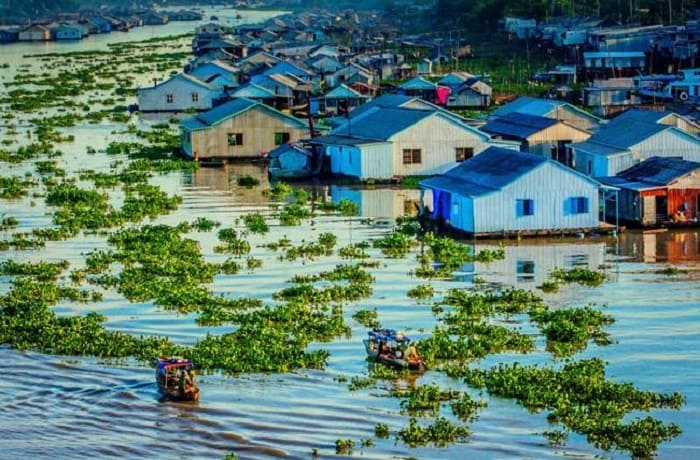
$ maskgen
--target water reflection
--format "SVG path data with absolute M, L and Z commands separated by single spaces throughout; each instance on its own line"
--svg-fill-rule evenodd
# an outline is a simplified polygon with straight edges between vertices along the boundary
M 676 264 L 681 263 L 694 265 L 700 262 L 700 231 L 696 229 L 686 229 L 655 232 L 629 231 L 622 233 L 619 238 L 621 255 L 628 256 L 639 262 Z

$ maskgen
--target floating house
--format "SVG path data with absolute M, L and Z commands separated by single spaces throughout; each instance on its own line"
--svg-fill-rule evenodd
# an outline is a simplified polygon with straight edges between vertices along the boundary
M 50 29 L 53 40 L 61 41 L 62 40 L 79 40 L 83 38 L 83 32 L 81 28 L 67 25 L 60 25 Z
M 391 180 L 396 177 L 439 174 L 460 162 L 477 154 L 488 146 L 489 136 L 446 111 L 439 109 L 422 109 L 373 106 L 359 114 L 351 117 L 327 135 L 313 138 L 310 142 L 323 146 L 330 159 L 331 173 L 349 176 L 362 180 Z
M 19 40 L 19 30 L 11 28 L 0 28 L 0 43 L 10 43 L 15 42 Z
M 326 115 L 331 115 L 335 114 L 344 115 L 367 102 L 371 97 L 364 95 L 345 85 L 341 85 L 331 90 L 322 96 L 311 100 L 311 112 L 314 114 L 323 113 Z
M 585 130 L 590 131 L 596 128 L 601 123 L 601 118 L 591 114 L 567 102 L 551 99 L 537 98 L 522 96 L 490 113 L 489 119 L 497 118 L 513 112 L 545 117 L 563 121 L 572 126 Z
M 567 147 L 568 143 L 585 141 L 591 136 L 591 132 L 577 128 L 557 119 L 513 112 L 492 120 L 479 128 L 483 131 L 490 134 L 495 138 L 519 142 L 521 151 L 528 152 L 556 160 L 568 166 L 573 165 L 573 160 L 570 156 Z
M 433 102 L 437 101 L 437 85 L 421 77 L 415 77 L 401 84 L 397 87 L 397 94 L 419 97 L 428 101 Z
M 585 174 L 595 177 L 613 176 L 648 158 L 655 156 L 664 157 L 678 157 L 690 161 L 700 161 L 700 139 L 690 133 L 673 126 L 655 121 L 642 113 L 632 112 L 623 114 L 602 126 L 586 141 L 568 144 L 575 169 Z
M 537 155 L 496 147 L 490 147 L 479 154 L 460 164 L 441 175 L 420 181 L 420 188 L 432 191 L 432 217 L 452 228 L 473 235 L 555 232 L 571 233 L 599 228 L 598 205 L 600 183 L 555 161 Z
M 600 178 L 601 183 L 618 188 L 618 202 L 619 218 L 627 223 L 645 226 L 655 226 L 661 224 L 675 223 L 680 224 L 697 223 L 700 216 L 700 162 L 683 160 L 679 158 L 665 157 L 652 157 L 621 172 L 615 176 Z M 605 206 L 609 213 L 615 209 L 615 203 L 611 201 Z M 608 216 L 608 218 L 614 218 L 613 214 Z
M 150 88 L 141 88 L 137 91 L 139 110 L 143 112 L 178 112 L 188 110 L 209 110 L 224 97 L 223 89 L 215 87 L 188 74 L 183 73 L 174 76 L 167 80 Z
M 182 150 L 187 157 L 199 159 L 208 158 L 222 158 L 226 159 L 243 158 L 261 158 L 276 147 L 285 143 L 298 141 L 309 134 L 308 127 L 303 121 L 274 109 L 266 104 L 243 98 L 230 101 L 211 110 L 181 121 L 180 127 Z
M 51 41 L 51 34 L 50 30 L 46 27 L 41 25 L 32 25 L 21 30 L 18 34 L 18 41 Z

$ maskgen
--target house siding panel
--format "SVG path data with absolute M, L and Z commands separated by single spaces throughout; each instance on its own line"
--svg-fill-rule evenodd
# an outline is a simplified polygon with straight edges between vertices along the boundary
M 434 115 L 421 121 L 410 129 L 396 135 L 392 139 L 394 147 L 393 152 L 393 175 L 398 176 L 425 175 L 433 175 L 445 172 L 456 164 L 456 155 L 455 148 L 460 147 L 472 147 L 477 154 L 486 147 L 485 141 L 477 134 L 452 122 L 438 115 Z M 403 165 L 403 149 L 421 149 L 421 164 Z
M 359 177 L 370 179 L 391 179 L 393 175 L 391 164 L 392 151 L 391 144 L 375 144 L 363 145 L 361 150 L 360 171 Z
M 525 230 L 590 228 L 598 226 L 598 186 L 557 166 L 547 163 L 498 192 L 478 198 L 475 202 L 474 219 L 476 223 L 475 233 Z M 570 197 L 580 197 L 588 198 L 588 213 L 570 214 L 565 213 L 565 201 Z M 534 203 L 534 214 L 529 216 L 516 217 L 516 199 L 532 199 Z

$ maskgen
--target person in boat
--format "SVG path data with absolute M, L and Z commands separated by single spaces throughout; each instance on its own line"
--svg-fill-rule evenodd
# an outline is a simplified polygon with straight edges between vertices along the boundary
M 409 346 L 406 355 L 406 360 L 408 361 L 415 362 L 422 361 L 422 357 L 418 351 L 416 342 L 412 341 Z
M 191 374 L 185 369 L 182 369 L 180 375 L 178 383 L 178 388 L 181 394 L 184 394 L 188 392 L 192 391 L 194 385 Z

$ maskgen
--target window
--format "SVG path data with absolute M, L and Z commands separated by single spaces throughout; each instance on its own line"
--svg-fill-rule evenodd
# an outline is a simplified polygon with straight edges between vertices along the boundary
M 191 94 L 192 102 L 198 102 L 199 100 L 199 94 L 196 92 L 194 92 Z
M 172 94 L 166 94 L 166 103 L 173 103 L 174 101 L 174 95 Z
M 284 144 L 289 142 L 290 138 L 290 134 L 287 132 L 276 132 L 275 135 L 275 140 L 274 138 L 275 145 L 279 145 Z
M 470 147 L 459 147 L 457 148 L 456 149 L 456 162 L 462 162 L 474 156 L 474 148 Z
M 421 164 L 421 149 L 403 149 L 403 164 Z
M 580 214 L 587 213 L 589 209 L 587 197 L 571 197 L 566 200 L 565 205 L 565 214 Z
M 230 146 L 234 146 L 243 145 L 243 134 L 241 133 L 228 133 L 228 145 Z
M 529 282 L 534 281 L 535 277 L 535 262 L 528 260 L 517 260 L 516 264 L 517 282 Z
M 516 199 L 516 216 L 518 217 L 534 215 L 534 200 L 530 199 Z

